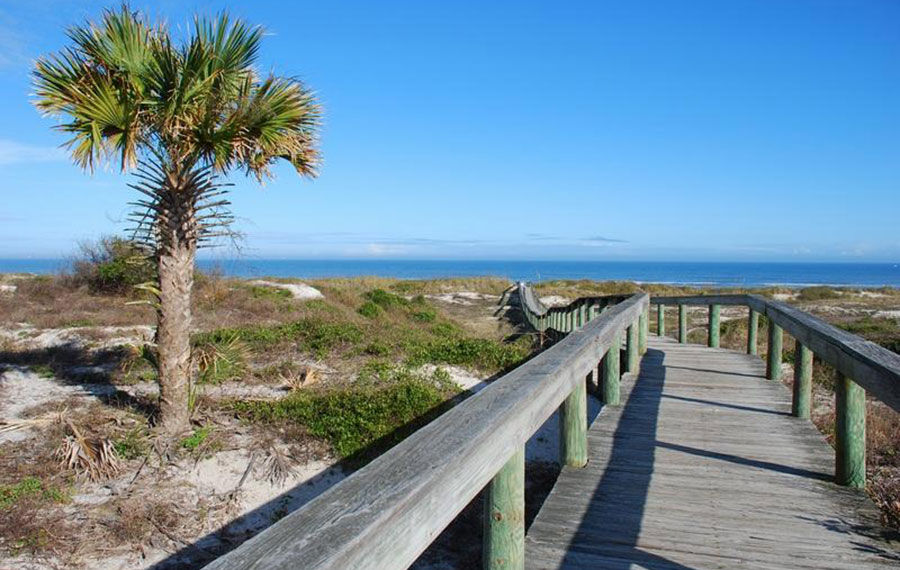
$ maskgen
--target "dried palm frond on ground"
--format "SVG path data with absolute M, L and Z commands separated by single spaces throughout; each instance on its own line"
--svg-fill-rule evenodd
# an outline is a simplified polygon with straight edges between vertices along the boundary
M 267 454 L 263 464 L 263 472 L 266 480 L 274 486 L 283 486 L 287 480 L 295 476 L 296 472 L 291 463 L 291 458 L 280 450 L 274 443 L 270 441 L 267 446 Z
M 84 434 L 71 422 L 66 421 L 66 428 L 67 434 L 61 446 L 56 450 L 55 455 L 65 469 L 74 471 L 77 476 L 86 478 L 91 481 L 106 479 L 116 476 L 120 470 L 118 455 L 112 442 L 105 438 L 89 437 Z
M 317 383 L 319 379 L 319 374 L 315 368 L 307 367 L 298 373 L 293 371 L 289 371 L 280 375 L 279 378 L 291 391 L 295 391 L 313 384 Z
M 62 421 L 62 413 L 35 418 L 8 420 L 0 420 L 0 434 L 12 432 L 33 427 L 43 426 Z

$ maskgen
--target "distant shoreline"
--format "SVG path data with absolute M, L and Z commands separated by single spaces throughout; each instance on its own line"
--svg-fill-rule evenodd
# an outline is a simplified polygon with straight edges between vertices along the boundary
M 403 279 L 428 279 L 494 276 L 516 281 L 542 281 L 567 279 L 585 279 L 599 281 L 621 281 L 702 287 L 784 287 L 797 288 L 814 286 L 876 288 L 881 287 L 900 287 L 900 264 L 890 263 L 692 262 L 612 261 L 536 261 L 386 260 L 309 260 L 257 259 L 217 260 L 201 259 L 197 263 L 202 270 L 218 270 L 227 276 L 245 278 L 272 277 L 310 279 L 374 276 Z M 26 273 L 45 274 L 57 272 L 65 268 L 69 261 L 62 259 L 0 259 L 0 273 Z

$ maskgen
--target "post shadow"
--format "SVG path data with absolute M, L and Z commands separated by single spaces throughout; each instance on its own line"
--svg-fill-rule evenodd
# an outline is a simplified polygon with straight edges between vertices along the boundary
M 640 371 L 624 404 L 612 442 L 609 459 L 599 483 L 593 490 L 588 508 L 569 543 L 558 546 L 567 550 L 558 569 L 592 567 L 608 570 L 628 570 L 638 565 L 669 570 L 695 570 L 664 557 L 642 550 L 637 546 L 644 517 L 655 457 L 657 423 L 665 379 L 664 352 L 650 348 L 642 359 Z M 599 536 L 604 537 L 604 545 L 597 544 L 594 539 Z

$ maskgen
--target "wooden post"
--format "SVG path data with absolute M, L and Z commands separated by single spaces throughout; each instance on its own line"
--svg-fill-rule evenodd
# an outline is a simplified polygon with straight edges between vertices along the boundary
M 627 328 L 626 347 L 626 365 L 625 372 L 636 373 L 638 369 L 639 360 L 638 347 L 638 336 L 639 322 L 634 322 Z
M 783 329 L 779 326 L 770 318 L 768 321 L 768 348 L 766 377 L 771 380 L 780 380 L 783 343 Z
M 687 309 L 686 305 L 682 304 L 678 304 L 678 327 L 679 325 L 678 339 L 679 343 L 687 343 Z
M 866 411 L 865 390 L 851 379 L 838 372 L 836 379 L 835 390 L 836 418 L 835 427 L 836 466 L 835 477 L 837 483 L 856 488 L 864 488 L 866 481 Z
M 648 332 L 649 310 L 647 306 L 642 311 L 639 317 L 638 344 L 638 351 L 641 356 L 647 352 L 647 344 L 648 340 L 647 338 Z
M 810 407 L 813 364 L 813 352 L 807 347 L 796 341 L 796 345 L 794 368 L 794 376 L 792 409 L 792 413 L 795 417 L 807 419 L 810 417 Z
M 610 406 L 616 406 L 620 404 L 620 361 L 621 333 L 614 336 L 614 338 L 608 350 L 602 360 L 601 398 L 603 403 Z
M 748 327 L 747 346 L 747 353 L 753 355 L 758 355 L 758 333 L 759 313 L 751 308 L 749 311 Z
M 588 374 L 585 383 L 579 383 L 563 403 L 559 411 L 560 436 L 559 445 L 561 466 L 584 467 L 587 463 L 587 411 L 586 388 L 587 383 L 591 382 L 592 375 Z
M 665 306 L 662 304 L 658 304 L 657 325 L 657 336 L 661 337 L 665 335 Z
M 720 345 L 720 314 L 721 306 L 717 304 L 709 304 L 708 331 L 708 347 L 718 348 Z
M 486 490 L 484 501 L 483 568 L 487 570 L 524 570 L 524 540 L 525 536 L 524 487 L 524 470 L 525 460 L 524 447 L 520 447 L 493 478 Z

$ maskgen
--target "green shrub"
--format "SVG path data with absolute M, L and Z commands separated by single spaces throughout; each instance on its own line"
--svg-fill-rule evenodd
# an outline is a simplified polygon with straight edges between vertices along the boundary
M 363 338 L 363 332 L 355 323 L 330 322 L 317 317 L 310 317 L 291 323 L 272 326 L 251 326 L 219 329 L 195 335 L 194 340 L 195 345 L 206 343 L 221 342 L 236 338 L 258 348 L 280 343 L 293 342 L 299 343 L 299 347 L 322 357 L 332 350 L 342 345 L 352 345 L 361 342 Z
M 193 451 L 200 447 L 207 439 L 209 437 L 211 430 L 208 426 L 204 426 L 195 429 L 193 433 L 180 441 L 180 446 L 185 449 Z
M 156 281 L 156 266 L 135 244 L 122 238 L 106 236 L 93 243 L 86 242 L 81 244 L 79 256 L 72 264 L 72 273 L 70 278 L 75 285 L 87 285 L 92 292 L 103 294 L 122 294 L 131 291 L 135 286 L 143 283 Z
M 840 328 L 876 343 L 887 349 L 900 354 L 900 326 L 895 319 L 877 318 L 870 316 L 866 316 L 861 319 L 852 322 L 837 324 Z
M 13 506 L 21 499 L 30 498 L 47 500 L 58 503 L 65 503 L 68 499 L 68 494 L 62 489 L 46 485 L 39 479 L 30 475 L 15 484 L 7 485 L 0 485 L 0 509 L 7 509 Z
M 373 303 L 385 309 L 389 309 L 395 307 L 406 307 L 411 303 L 404 298 L 396 294 L 380 289 L 375 289 L 365 294 L 366 298 Z
M 432 382 L 410 374 L 393 380 L 384 386 L 350 387 L 317 392 L 297 391 L 277 401 L 244 401 L 233 404 L 239 414 L 250 420 L 266 422 L 289 421 L 302 425 L 312 434 L 329 442 L 338 456 L 347 457 L 359 454 L 360 458 L 369 458 L 396 444 L 430 419 L 446 400 L 447 394 Z M 390 373 L 383 370 L 370 372 L 376 375 Z
M 266 299 L 278 301 L 285 301 L 290 300 L 294 297 L 291 292 L 285 289 L 266 286 L 251 285 L 248 288 L 252 297 L 258 299 Z
M 436 321 L 437 317 L 437 313 L 435 309 L 429 307 L 425 309 L 418 311 L 414 311 L 411 315 L 413 320 L 420 322 L 432 322 Z
M 441 363 L 473 367 L 486 371 L 494 372 L 508 369 L 524 361 L 531 354 L 531 346 L 526 338 L 514 343 L 505 343 L 498 341 L 480 338 L 452 337 L 440 337 L 420 342 L 409 343 L 406 347 L 409 364 L 416 365 L 431 363 Z
M 372 301 L 366 301 L 358 310 L 359 314 L 367 318 L 374 318 L 380 315 L 383 309 L 377 304 Z
M 140 428 L 136 428 L 128 431 L 124 436 L 113 441 L 113 445 L 118 455 L 127 460 L 136 458 L 145 455 L 148 450 L 147 442 L 145 436 L 144 430 Z
M 797 297 L 799 301 L 812 301 L 834 299 L 840 298 L 841 294 L 834 289 L 824 286 L 814 286 L 812 287 L 807 287 L 800 290 Z
M 377 340 L 370 343 L 365 347 L 364 352 L 366 354 L 374 356 L 388 356 L 391 352 L 391 347 L 384 343 Z

